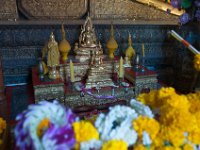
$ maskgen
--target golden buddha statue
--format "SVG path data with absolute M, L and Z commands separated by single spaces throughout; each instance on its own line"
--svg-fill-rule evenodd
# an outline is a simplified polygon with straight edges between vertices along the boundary
M 76 59 L 77 59 L 81 62 L 87 61 L 91 61 L 90 60 L 93 53 L 93 51 L 100 50 L 100 55 L 103 55 L 103 51 L 100 43 L 98 43 L 95 32 L 90 16 L 89 15 L 86 19 L 86 20 L 83 27 L 81 27 L 81 33 L 79 37 L 79 44 L 77 45 L 75 45 L 75 49 L 74 50 L 76 54 Z
M 84 29 L 83 27 L 80 37 L 79 42 L 82 47 L 97 47 L 97 41 L 95 33 L 92 22 L 90 17 L 88 16 L 84 25 Z
M 91 65 L 88 72 L 88 75 L 85 86 L 86 89 L 90 89 L 95 87 L 96 88 L 106 87 L 113 86 L 114 84 L 109 73 L 108 72 L 102 64 L 103 64 L 103 60 L 101 54 L 100 56 L 101 52 L 101 51 L 96 50 L 96 52 L 95 50 L 92 56 L 91 63 L 90 63 Z
M 49 78 L 51 79 L 55 79 L 59 78 L 59 73 L 56 69 L 56 68 L 60 63 L 60 55 L 59 51 L 58 44 L 55 39 L 53 32 L 51 32 L 50 38 L 48 44 L 47 43 L 48 53 L 47 62 L 47 66 L 50 67 L 49 72 Z

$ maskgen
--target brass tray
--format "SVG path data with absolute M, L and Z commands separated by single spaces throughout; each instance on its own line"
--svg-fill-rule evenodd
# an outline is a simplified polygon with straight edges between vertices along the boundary
M 169 14 L 165 11 L 162 11 L 158 9 L 157 8 L 142 4 L 138 2 L 129 0 L 91 0 L 90 3 L 90 13 L 92 18 L 99 19 L 125 19 L 139 21 L 171 21 L 178 20 L 178 17 L 174 15 Z
M 11 20 L 16 20 L 18 17 L 16 2 L 16 0 L 0 0 L 0 20 L 9 20 L 13 21 Z
M 18 5 L 19 9 L 27 18 L 32 19 L 57 19 L 55 20 L 62 19 L 68 19 L 68 18 L 72 19 L 76 19 L 81 17 L 85 14 L 87 10 L 88 0 L 18 0 Z

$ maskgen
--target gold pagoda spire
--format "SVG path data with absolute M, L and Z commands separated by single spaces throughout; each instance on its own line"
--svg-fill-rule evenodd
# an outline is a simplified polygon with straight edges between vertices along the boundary
M 128 59 L 130 62 L 131 60 L 134 56 L 135 55 L 135 51 L 133 47 L 133 44 L 131 35 L 129 32 L 128 43 L 128 47 L 125 52 L 125 56 L 129 58 Z
M 62 60 L 65 61 L 68 59 L 68 54 L 71 49 L 71 47 L 69 43 L 66 39 L 66 35 L 64 27 L 64 26 L 62 23 L 61 29 L 62 39 L 60 43 L 59 44 L 59 50 L 62 56 Z
M 110 34 L 110 38 L 107 43 L 106 46 L 108 50 L 109 56 L 109 58 L 113 59 L 114 57 L 114 52 L 117 50 L 118 46 L 118 45 L 115 39 L 114 34 L 114 28 L 112 23 L 111 25 Z

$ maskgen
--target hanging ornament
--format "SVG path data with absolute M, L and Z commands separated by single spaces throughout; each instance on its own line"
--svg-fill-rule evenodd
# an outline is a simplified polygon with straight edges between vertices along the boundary
M 190 20 L 190 15 L 187 13 L 185 13 L 179 17 L 179 21 L 181 25 L 188 23 Z

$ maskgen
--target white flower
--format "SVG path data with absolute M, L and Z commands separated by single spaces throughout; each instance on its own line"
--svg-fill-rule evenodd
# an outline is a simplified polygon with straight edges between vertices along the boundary
M 58 103 L 59 102 L 55 101 L 52 103 L 45 101 L 40 101 L 39 103 L 34 105 L 30 105 L 24 114 L 24 119 L 18 117 L 17 120 L 23 119 L 21 121 L 22 126 L 20 130 L 15 130 L 15 133 L 16 137 L 17 137 L 23 133 L 27 133 L 26 134 L 29 138 L 29 140 L 23 142 L 27 142 L 24 144 L 30 144 L 30 141 L 29 141 L 31 138 L 31 143 L 33 143 L 33 145 L 34 149 L 41 150 L 43 149 L 43 145 L 37 134 L 37 129 L 42 120 L 46 119 L 50 120 L 52 124 L 56 125 L 57 127 L 61 127 L 68 124 L 69 123 L 68 120 L 69 119 L 66 112 L 66 108 Z M 55 141 L 53 141 L 48 145 L 52 145 L 54 144 L 53 142 Z M 18 143 L 18 146 L 20 146 L 20 143 Z
M 118 139 L 123 140 L 128 143 L 129 146 L 134 144 L 135 143 L 137 139 L 137 135 L 136 131 L 132 128 L 132 121 L 138 117 L 137 113 L 132 109 L 130 107 L 117 105 L 118 106 L 111 107 L 109 112 L 107 115 L 101 114 L 100 114 L 95 123 L 95 125 L 99 132 L 101 136 L 101 140 L 106 141 L 113 139 Z
M 88 150 L 95 149 L 96 150 L 101 148 L 102 144 L 102 142 L 97 140 L 93 140 L 95 139 L 85 142 L 82 142 L 80 145 L 80 150 Z
M 153 118 L 154 116 L 150 108 L 149 107 L 134 99 L 131 99 L 130 104 L 131 107 L 140 115 L 148 116 L 149 118 Z

